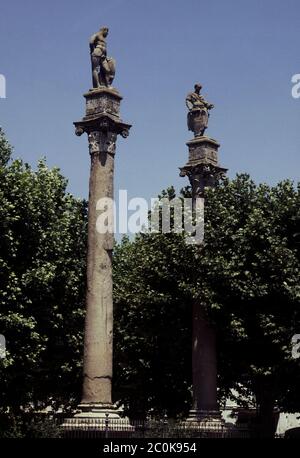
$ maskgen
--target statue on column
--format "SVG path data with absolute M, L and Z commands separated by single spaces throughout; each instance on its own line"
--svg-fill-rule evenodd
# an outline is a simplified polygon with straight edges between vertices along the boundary
M 208 125 L 209 112 L 215 105 L 208 103 L 200 93 L 202 87 L 200 83 L 196 83 L 194 87 L 194 92 L 189 93 L 186 98 L 186 105 L 189 110 L 187 120 L 188 125 L 188 129 L 192 131 L 195 137 L 203 136 L 206 129 Z
M 107 57 L 107 53 L 106 38 L 108 34 L 109 30 L 107 27 L 102 27 L 99 31 L 91 36 L 90 41 L 90 49 L 92 66 L 93 88 L 110 87 L 114 78 L 115 74 L 115 61 L 112 57 Z

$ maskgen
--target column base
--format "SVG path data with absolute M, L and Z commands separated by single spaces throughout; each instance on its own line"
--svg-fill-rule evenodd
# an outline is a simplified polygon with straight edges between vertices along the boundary
M 117 406 L 113 404 L 93 403 L 83 403 L 78 405 L 79 412 L 74 415 L 74 418 L 85 418 L 100 419 L 104 419 L 108 418 L 109 420 L 113 419 L 114 420 L 118 420 L 123 421 L 120 415 L 121 411 Z
M 209 422 L 220 423 L 224 422 L 222 418 L 221 413 L 219 410 L 201 410 L 191 409 L 189 412 L 188 418 L 185 420 L 188 422 Z
M 222 419 L 220 410 L 197 410 L 191 409 L 188 418 L 180 424 L 181 429 L 187 433 L 189 432 L 193 434 L 194 437 L 224 437 L 226 433 L 225 421 Z
M 118 437 L 131 437 L 131 433 L 134 433 L 134 428 L 130 423 L 128 417 L 120 417 L 122 412 L 116 405 L 110 404 L 100 404 L 102 403 L 88 404 L 83 403 L 78 406 L 78 412 L 71 418 L 67 418 L 62 425 L 64 432 L 64 436 L 70 438 L 80 437 L 85 438 Z

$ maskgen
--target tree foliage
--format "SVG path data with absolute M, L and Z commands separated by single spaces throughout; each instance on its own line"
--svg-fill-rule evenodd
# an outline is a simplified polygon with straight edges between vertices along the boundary
M 132 416 L 145 416 L 148 411 L 173 416 L 186 415 L 191 401 L 191 305 L 196 297 L 217 330 L 219 399 L 224 400 L 235 388 L 241 404 L 254 398 L 263 412 L 275 405 L 286 411 L 300 411 L 300 402 L 296 391 L 300 381 L 299 359 L 292 359 L 291 339 L 294 334 L 299 334 L 300 290 L 299 278 L 300 190 L 287 180 L 272 187 L 262 184 L 258 186 L 246 175 L 239 175 L 233 180 L 224 180 L 214 189 L 207 189 L 205 195 L 205 243 L 198 247 L 186 244 L 185 234 L 138 234 L 132 242 L 127 238 L 116 245 L 113 261 L 115 315 L 114 353 L 115 371 L 114 400 L 120 400 Z M 19 160 L 11 160 L 11 148 L 0 130 L 0 331 L 7 339 L 7 356 L 0 361 L 0 393 L 2 410 L 18 411 L 21 407 L 66 404 L 80 399 L 86 257 L 87 203 L 66 193 L 66 182 L 57 168 L 50 169 L 41 160 L 36 170 Z M 175 198 L 174 189 L 170 188 L 159 197 Z M 185 188 L 179 196 L 190 196 L 190 188 Z
M 115 357 L 116 373 L 114 378 L 117 397 L 121 398 L 132 415 L 142 416 L 150 410 L 160 414 L 177 415 L 187 411 L 190 402 L 189 389 L 191 375 L 190 366 L 191 355 L 190 350 L 191 319 L 190 296 L 187 284 L 192 280 L 189 265 L 191 257 L 190 248 L 185 245 L 183 237 L 172 234 L 158 235 L 140 234 L 132 244 L 128 239 L 124 239 L 121 245 L 116 248 L 114 258 L 115 344 Z
M 66 193 L 67 182 L 56 168 L 49 170 L 44 161 L 40 161 L 36 171 L 20 160 L 14 160 L 8 166 L 9 147 L 2 134 L 0 140 L 0 155 L 2 162 L 0 169 L 0 227 L 0 331 L 6 338 L 6 358 L 0 361 L 1 408 L 18 409 L 22 406 L 50 405 L 55 399 L 56 404 L 65 403 L 80 392 L 81 366 L 85 277 L 86 227 L 86 204 Z
M 206 244 L 203 250 L 202 269 L 208 287 L 207 291 L 212 291 L 217 299 L 215 306 L 217 311 L 213 317 L 217 324 L 220 347 L 220 385 L 225 393 L 232 385 L 240 392 L 240 387 L 247 388 L 255 395 L 258 405 L 262 404 L 267 397 L 272 399 L 273 403 L 282 409 L 294 411 L 300 408 L 299 399 L 296 395 L 297 380 L 299 381 L 299 360 L 292 359 L 291 337 L 299 332 L 300 294 L 299 274 L 300 270 L 298 237 L 300 217 L 300 186 L 296 189 L 291 181 L 286 180 L 273 187 L 263 184 L 258 186 L 246 175 L 241 175 L 231 182 L 227 180 L 215 190 L 208 190 L 207 197 L 206 228 L 205 235 Z
M 225 180 L 214 189 L 207 189 L 205 199 L 205 243 L 200 247 L 186 246 L 183 237 L 174 234 L 154 235 L 139 235 L 132 244 L 127 239 L 118 248 L 115 259 L 115 286 L 117 309 L 117 344 L 118 378 L 121 391 L 127 389 L 126 397 L 135 409 L 136 399 L 144 398 L 144 406 L 179 414 L 184 410 L 189 401 L 188 389 L 191 370 L 190 306 L 192 298 L 197 298 L 205 309 L 209 320 L 216 326 L 218 340 L 218 350 L 219 396 L 221 400 L 230 395 L 233 388 L 238 392 L 240 404 L 245 397 L 247 402 L 254 396 L 259 406 L 267 398 L 275 405 L 285 410 L 294 411 L 300 408 L 296 392 L 299 379 L 299 361 L 292 358 L 290 338 L 299 331 L 299 192 L 289 180 L 272 187 L 263 184 L 257 187 L 248 175 L 240 175 L 234 180 Z M 189 189 L 184 189 L 182 195 L 189 195 Z M 156 365 L 158 358 L 163 364 Z

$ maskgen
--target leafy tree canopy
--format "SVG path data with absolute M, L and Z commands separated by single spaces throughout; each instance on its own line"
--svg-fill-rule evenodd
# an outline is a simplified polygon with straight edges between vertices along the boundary
M 44 161 L 40 161 L 36 171 L 20 160 L 14 160 L 8 165 L 11 150 L 1 131 L 0 140 L 0 202 L 0 331 L 6 338 L 6 358 L 0 361 L 0 374 L 1 408 L 18 409 L 22 406 L 50 405 L 55 399 L 56 404 L 66 403 L 76 395 L 80 395 L 81 365 L 85 278 L 86 226 L 86 204 L 65 192 L 67 183 L 57 168 L 49 169 Z
M 289 180 L 272 187 L 263 184 L 258 186 L 245 174 L 231 181 L 226 179 L 214 189 L 207 189 L 205 197 L 205 243 L 199 247 L 186 246 L 183 236 L 172 234 L 156 235 L 152 234 L 139 235 L 132 244 L 126 238 L 116 251 L 115 258 L 116 338 L 117 383 L 121 393 L 138 411 L 137 400 L 143 399 L 143 407 L 149 407 L 172 414 L 183 412 L 189 404 L 189 393 L 191 365 L 191 316 L 190 305 L 193 298 L 197 298 L 206 311 L 208 318 L 216 327 L 218 338 L 218 348 L 220 399 L 225 399 L 234 387 L 247 401 L 254 396 L 259 404 L 264 401 L 267 392 L 272 402 L 283 409 L 294 411 L 300 408 L 296 390 L 299 379 L 299 360 L 292 359 L 291 342 L 292 335 L 299 332 L 299 192 Z M 174 198 L 174 190 L 170 189 L 161 195 Z M 180 194 L 191 196 L 187 187 Z

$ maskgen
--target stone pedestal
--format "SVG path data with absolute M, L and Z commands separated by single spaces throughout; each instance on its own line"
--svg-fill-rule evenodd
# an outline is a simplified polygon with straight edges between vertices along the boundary
M 218 179 L 226 173 L 227 169 L 221 167 L 218 162 L 218 149 L 220 145 L 213 139 L 206 136 L 201 137 L 197 137 L 187 142 L 187 144 L 189 151 L 189 156 L 187 164 L 183 167 L 180 168 L 180 176 L 188 176 L 192 189 L 192 193 L 194 200 L 198 197 L 203 197 L 204 187 L 211 187 L 215 186 Z
M 203 163 L 212 164 L 216 166 L 218 165 L 218 151 L 219 145 L 216 140 L 206 136 L 196 137 L 186 143 L 188 147 L 189 151 L 188 165 L 190 166 L 199 164 L 199 162 Z
M 107 418 L 116 424 L 116 420 L 121 421 L 118 410 L 112 403 L 113 324 L 112 269 L 112 252 L 114 244 L 113 225 L 110 232 L 103 233 L 97 226 L 97 220 L 99 216 L 99 203 L 105 199 L 113 199 L 114 164 L 116 148 L 116 142 L 118 134 L 127 138 L 131 126 L 122 122 L 120 118 L 120 102 L 122 98 L 118 92 L 114 89 L 104 87 L 90 91 L 85 95 L 86 101 L 86 116 L 80 121 L 74 123 L 77 136 L 87 132 L 91 162 L 89 192 L 88 225 L 87 289 L 86 298 L 86 312 L 84 341 L 83 386 L 82 401 L 78 407 L 79 411 L 72 420 L 72 424 L 78 428 L 91 424 L 90 419 L 102 421 Z M 106 213 L 113 222 L 113 207 L 108 205 Z M 70 426 L 70 421 L 64 425 Z
M 218 430 L 223 428 L 223 423 L 217 402 L 217 371 L 216 348 L 216 335 L 215 330 L 207 320 L 203 309 L 201 303 L 195 301 L 193 307 L 192 367 L 193 377 L 193 403 L 187 419 L 185 422 L 185 427 L 208 430 L 206 429 Z M 220 145 L 214 140 L 206 136 L 198 136 L 186 143 L 189 149 L 189 156 L 187 164 L 180 169 L 180 176 L 188 176 L 192 189 L 193 206 L 195 210 L 195 203 L 197 198 L 203 198 L 204 188 L 215 186 L 219 178 L 228 171 L 220 166 L 218 160 L 218 149 Z

